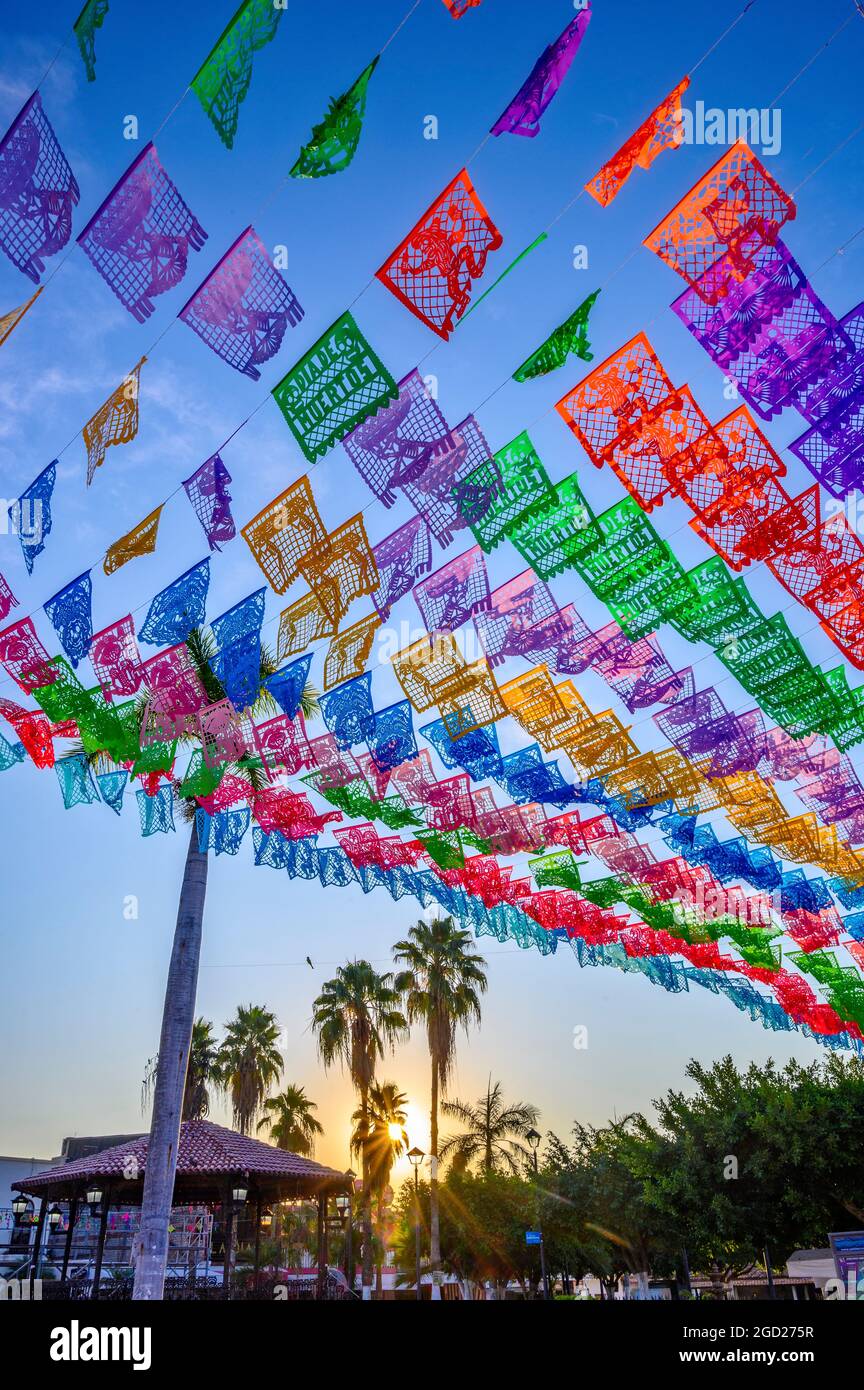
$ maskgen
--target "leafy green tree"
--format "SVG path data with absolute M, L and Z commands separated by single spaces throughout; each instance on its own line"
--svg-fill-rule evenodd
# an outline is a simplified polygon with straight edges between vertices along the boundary
M 368 1132 L 364 1129 L 362 1112 L 358 1107 L 351 1117 L 355 1126 L 351 1141 L 351 1153 L 367 1156 L 371 1184 L 376 1206 L 377 1251 L 376 1256 L 376 1287 L 381 1290 L 383 1257 L 387 1244 L 387 1232 L 385 1228 L 386 1198 L 394 1163 L 408 1148 L 409 1140 L 405 1129 L 407 1096 L 391 1081 L 371 1085 L 369 1098 Z
M 335 977 L 325 983 L 313 1006 L 312 1029 L 316 1033 L 319 1055 L 327 1069 L 337 1061 L 348 1071 L 359 1098 L 358 1127 L 363 1169 L 362 1212 L 363 1247 L 362 1276 L 363 1299 L 371 1298 L 373 1248 L 371 1211 L 372 1187 L 367 1140 L 371 1129 L 370 1094 L 378 1062 L 397 1040 L 407 1035 L 407 1023 L 399 1008 L 400 997 L 391 974 L 378 974 L 367 960 L 355 960 L 337 969 Z
M 419 1021 L 425 1026 L 431 1063 L 430 1136 L 431 1181 L 430 1190 L 430 1257 L 433 1270 L 437 1269 L 440 1257 L 438 1186 L 438 1131 L 439 1091 L 446 1092 L 455 1055 L 456 1035 L 459 1026 L 467 1032 L 472 1022 L 479 1025 L 481 1017 L 480 997 L 487 987 L 484 958 L 474 951 L 472 938 L 448 917 L 427 923 L 420 920 L 393 949 L 394 959 L 402 968 L 395 981 L 395 988 L 404 999 L 409 1025 Z M 433 1283 L 432 1299 L 440 1299 L 440 1289 Z
M 446 1138 L 440 1149 L 440 1157 L 457 1159 L 457 1172 L 479 1159 L 486 1173 L 503 1170 L 518 1175 L 531 1160 L 530 1150 L 520 1143 L 539 1122 L 539 1110 L 530 1103 L 520 1102 L 505 1104 L 500 1082 L 492 1083 L 490 1075 L 486 1093 L 472 1104 L 457 1099 L 443 1102 L 442 1110 L 448 1117 L 458 1119 L 466 1127 L 463 1133 Z
M 310 1158 L 314 1154 L 315 1140 L 324 1133 L 323 1126 L 312 1113 L 318 1106 L 306 1094 L 304 1087 L 288 1083 L 277 1095 L 264 1101 L 262 1115 L 257 1124 L 257 1130 L 268 1128 L 271 1141 L 280 1149 Z
M 280 1030 L 275 1015 L 263 1007 L 250 1004 L 238 1007 L 236 1016 L 226 1024 L 226 1035 L 219 1049 L 218 1060 L 222 1087 L 231 1098 L 233 1121 L 240 1133 L 249 1134 L 254 1120 L 259 1116 L 268 1090 L 281 1074 L 284 1064 L 278 1045 Z

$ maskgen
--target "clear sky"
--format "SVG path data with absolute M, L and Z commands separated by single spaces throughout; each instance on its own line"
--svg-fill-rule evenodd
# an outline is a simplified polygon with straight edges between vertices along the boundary
M 97 41 L 97 82 L 88 85 L 73 41 L 58 57 L 42 87 L 43 102 L 82 188 L 75 236 L 169 111 L 156 144 L 163 164 L 210 236 L 180 288 L 161 297 L 144 327 L 123 310 L 77 248 L 0 353 L 0 493 L 14 498 L 61 449 L 52 534 L 29 579 L 14 535 L 0 535 L 0 565 L 28 614 L 93 563 L 95 628 L 140 606 L 206 552 L 199 524 L 181 496 L 164 510 L 157 552 L 106 578 L 96 563 L 109 544 L 169 495 L 263 399 L 265 405 L 225 451 L 239 525 L 306 469 L 268 390 L 348 305 L 397 380 L 424 358 L 451 423 L 474 409 L 494 449 L 526 427 L 554 480 L 575 469 L 598 511 L 623 495 L 616 479 L 593 468 L 551 407 L 585 372 L 577 361 L 542 381 L 496 387 L 593 288 L 603 287 L 590 327 L 597 362 L 644 327 L 675 381 L 687 381 L 711 419 L 729 412 L 721 375 L 667 307 L 682 284 L 640 241 L 721 152 L 696 145 L 662 155 L 650 172 L 637 171 L 608 210 L 582 196 L 552 227 L 549 238 L 443 346 L 372 278 L 376 268 L 476 149 L 545 46 L 573 16 L 568 0 L 489 0 L 455 24 L 440 0 L 423 0 L 384 54 L 372 81 L 360 151 L 347 173 L 312 183 L 285 178 L 312 126 L 394 32 L 411 0 L 290 0 L 276 40 L 258 55 L 233 152 L 223 148 L 192 94 L 173 109 L 232 12 L 234 0 L 114 1 Z M 53 1156 L 64 1135 L 141 1130 L 140 1080 L 155 1051 L 186 835 L 141 838 L 133 803 L 119 820 L 99 804 L 64 812 L 54 774 L 19 765 L 0 782 L 4 852 L 0 1106 L 0 1153 Z M 473 1099 L 493 1074 L 509 1096 L 537 1103 L 545 1130 L 622 1114 L 681 1082 L 687 1058 L 814 1059 L 821 1049 L 799 1036 L 769 1034 L 707 991 L 671 996 L 640 977 L 579 968 L 567 948 L 547 959 L 484 938 L 490 982 L 482 1029 L 461 1043 L 452 1093 Z M 850 0 L 759 0 L 695 73 L 688 100 L 716 107 L 767 107 L 813 57 L 814 61 L 781 99 L 782 146 L 767 164 L 799 206 L 783 236 L 829 306 L 841 315 L 861 299 L 864 238 L 819 267 L 860 225 L 864 176 L 860 135 L 819 166 L 859 124 L 864 25 Z M 197 1011 L 221 1026 L 240 1002 L 271 1006 L 284 1029 L 285 1079 L 306 1085 L 327 1131 L 317 1155 L 345 1167 L 351 1096 L 346 1079 L 321 1072 L 308 1026 L 313 998 L 333 966 L 360 954 L 386 970 L 392 942 L 412 923 L 411 901 L 310 885 L 253 865 L 250 837 L 238 856 L 212 862 Z M 505 237 L 485 284 L 552 220 L 741 11 L 739 2 L 658 8 L 631 0 L 598 0 L 585 41 L 536 141 L 509 136 L 487 142 L 469 167 L 477 190 Z M 288 246 L 288 277 L 307 313 L 255 385 L 219 361 L 175 316 L 205 274 L 250 221 L 267 246 Z M 77 2 L 6 0 L 0 19 L 0 129 L 6 128 L 52 60 L 77 14 Z M 112 450 L 87 491 L 80 427 L 158 337 L 142 378 L 140 435 L 130 447 Z M 312 473 L 313 488 L 328 527 L 363 507 L 373 544 L 410 515 L 375 504 L 338 446 Z M 261 585 L 260 573 L 240 536 L 211 562 L 210 618 Z M 428 1067 L 420 1034 L 381 1068 L 411 1096 L 411 1141 L 427 1146 Z M 783 610 L 813 660 L 836 664 L 837 651 L 767 573 L 757 568 L 746 580 L 767 614 Z M 669 502 L 651 519 L 688 566 L 708 557 L 682 504 Z M 700 686 L 724 680 L 723 667 L 663 629 L 660 640 L 676 667 L 695 661 Z M 571 572 L 552 586 L 596 628 L 609 616 Z M 30 285 L 4 258 L 0 264 L 0 313 L 28 297 Z M 488 560 L 493 584 L 523 568 L 515 550 L 503 545 Z M 627 712 L 592 674 L 578 681 L 591 706 Z M 803 427 L 788 410 L 766 430 L 781 450 Z M 377 666 L 372 689 L 379 708 L 400 695 L 387 668 Z M 648 715 L 628 719 L 642 748 L 661 745 Z M 728 677 L 720 688 L 731 708 L 750 708 L 747 694 Z M 813 481 L 787 452 L 790 492 Z M 273 640 L 281 599 L 269 592 L 265 635 Z M 394 623 L 418 621 L 410 597 L 394 611 Z M 35 622 L 50 651 L 59 647 L 44 613 Z M 128 115 L 139 119 L 138 145 L 122 138 Z M 852 11 L 854 20 L 824 53 L 817 52 Z M 573 269 L 574 246 L 587 246 L 588 269 Z M 576 1026 L 588 1027 L 588 1049 L 573 1049 Z M 423 138 L 428 115 L 438 118 L 438 140 Z M 138 898 L 138 920 L 123 918 L 128 895 Z M 320 686 L 322 649 L 311 672 Z

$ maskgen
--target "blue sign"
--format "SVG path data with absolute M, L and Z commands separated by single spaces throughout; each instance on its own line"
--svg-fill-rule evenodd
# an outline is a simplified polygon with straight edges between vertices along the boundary
M 533 1230 L 529 1230 L 525 1233 L 527 1245 L 542 1245 L 542 1232 Z

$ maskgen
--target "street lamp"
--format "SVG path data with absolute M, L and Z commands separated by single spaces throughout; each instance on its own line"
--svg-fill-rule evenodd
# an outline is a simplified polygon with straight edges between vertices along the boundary
M 408 1151 L 407 1156 L 414 1172 L 415 1218 L 415 1284 L 416 1288 L 415 1297 L 418 1301 L 422 1298 L 421 1283 L 421 1252 L 420 1229 L 419 1178 L 419 1169 L 425 1157 L 424 1152 L 416 1146 Z
M 350 1167 L 345 1173 L 345 1178 L 348 1185 L 348 1192 L 344 1199 L 346 1203 L 345 1209 L 347 1218 L 346 1264 L 346 1276 L 352 1295 L 354 1291 L 353 1223 L 353 1200 L 357 1173 Z
M 545 1258 L 545 1249 L 542 1230 L 539 1217 L 539 1191 L 538 1189 L 537 1212 L 537 1221 L 540 1238 L 540 1248 L 541 1274 L 544 1292 L 544 1299 L 548 1301 L 550 1297 L 550 1290 Z M 526 1133 L 525 1137 L 532 1151 L 535 1183 L 538 1177 L 538 1151 L 542 1136 L 533 1128 Z
M 62 1211 L 56 1203 L 49 1209 L 47 1216 L 48 1225 L 52 1230 L 56 1230 L 62 1222 L 63 1216 Z
M 94 1181 L 88 1187 L 86 1193 L 86 1202 L 94 1212 L 100 1207 L 103 1199 L 103 1191 L 99 1183 Z
M 536 1130 L 532 1128 L 527 1133 L 525 1137 L 532 1150 L 533 1161 L 535 1176 L 538 1174 L 538 1150 L 541 1140 L 541 1136 Z
M 18 1225 L 23 1225 L 28 1224 L 33 1212 L 33 1203 L 31 1199 L 24 1194 L 20 1194 L 13 1199 L 11 1206 L 14 1218 Z
M 238 1178 L 232 1186 L 232 1199 L 238 1206 L 242 1206 L 246 1203 L 248 1195 L 248 1186 L 243 1178 Z

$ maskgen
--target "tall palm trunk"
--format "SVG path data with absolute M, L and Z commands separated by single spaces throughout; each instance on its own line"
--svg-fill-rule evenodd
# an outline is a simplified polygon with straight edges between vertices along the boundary
M 362 1176 L 363 1180 L 362 1203 L 362 1222 L 363 1240 L 362 1263 L 362 1300 L 371 1301 L 372 1287 L 373 1253 L 372 1244 L 371 1189 L 368 1143 L 368 1086 L 364 1085 L 361 1089 L 361 1123 L 364 1140 L 362 1151 Z
M 139 1231 L 135 1249 L 134 1300 L 159 1300 L 163 1296 L 168 1247 L 168 1230 L 172 1205 L 182 1108 L 194 1018 L 209 857 L 199 851 L 194 823 L 191 829 L 166 988 Z
M 433 1275 L 431 1299 L 438 1302 L 441 1297 L 440 1287 L 437 1281 L 437 1275 L 441 1260 L 438 1179 L 438 1117 L 439 1095 L 439 1066 L 437 1058 L 433 1052 L 432 1062 L 430 1125 L 430 1259 Z

